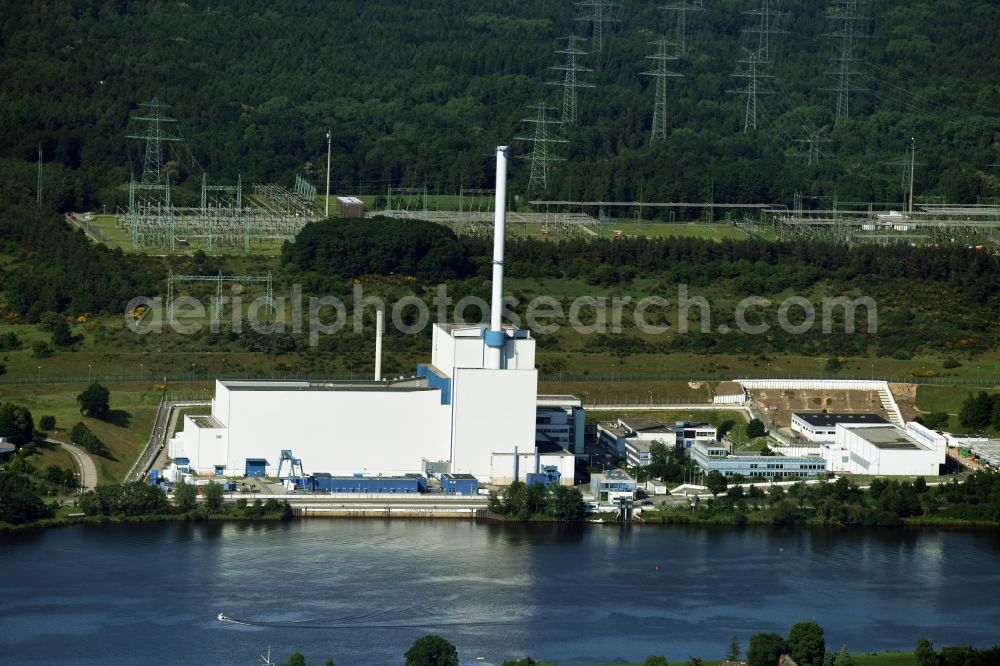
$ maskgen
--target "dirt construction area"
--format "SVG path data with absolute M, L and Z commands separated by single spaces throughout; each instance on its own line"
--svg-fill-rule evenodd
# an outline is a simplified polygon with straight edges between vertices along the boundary
M 781 427 L 789 428 L 791 421 L 791 413 L 796 412 L 819 412 L 826 411 L 832 413 L 873 413 L 885 416 L 877 391 L 816 390 L 781 390 L 769 389 L 750 391 L 752 399 L 767 415 L 771 421 Z
M 889 386 L 891 393 L 896 401 L 903 418 L 907 422 L 912 420 L 923 413 L 916 406 L 916 397 L 918 385 L 914 384 L 891 383 Z

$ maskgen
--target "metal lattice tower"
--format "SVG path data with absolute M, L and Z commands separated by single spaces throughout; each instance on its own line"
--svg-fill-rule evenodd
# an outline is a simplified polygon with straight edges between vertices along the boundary
M 773 78 L 772 75 L 762 73 L 762 69 L 759 55 L 755 50 L 747 52 L 747 56 L 737 62 L 744 67 L 732 77 L 737 78 L 744 78 L 747 82 L 745 87 L 727 91 L 731 93 L 746 96 L 745 115 L 743 129 L 743 134 L 757 129 L 757 116 L 758 96 L 774 93 L 762 86 L 761 80 Z
M 835 87 L 827 89 L 836 93 L 837 97 L 835 118 L 837 123 L 850 118 L 850 93 L 865 90 L 852 82 L 860 75 L 857 66 L 861 59 L 865 39 L 867 35 L 867 25 L 870 18 L 864 15 L 864 9 L 867 5 L 867 0 L 831 0 L 828 10 L 828 19 L 831 25 L 831 32 L 827 35 L 837 43 L 837 52 L 830 60 L 833 67 L 829 74 L 835 80 Z
M 819 165 L 823 153 L 820 148 L 821 144 L 830 142 L 830 139 L 821 138 L 823 134 L 829 127 L 825 127 L 808 131 L 806 138 L 796 140 L 796 143 L 807 144 L 807 151 L 804 153 L 796 153 L 794 156 L 806 158 L 808 165 Z
M 577 74 L 590 72 L 594 70 L 578 65 L 577 60 L 578 56 L 588 55 L 588 53 L 578 48 L 579 42 L 586 41 L 579 37 L 571 36 L 567 38 L 567 45 L 565 49 L 557 49 L 555 53 L 565 55 L 565 64 L 560 66 L 554 66 L 549 69 L 564 72 L 564 77 L 562 81 L 549 82 L 549 85 L 555 85 L 563 88 L 563 103 L 561 120 L 563 124 L 575 124 L 577 117 L 577 88 L 594 88 L 593 84 L 580 81 Z
M 145 123 L 145 128 L 127 135 L 127 138 L 145 141 L 143 172 L 141 183 L 145 185 L 163 185 L 162 143 L 166 142 L 180 142 L 181 138 L 168 132 L 166 126 L 178 121 L 165 115 L 164 110 L 171 107 L 154 99 L 150 102 L 139 105 L 144 111 L 141 115 L 133 116 L 132 121 L 139 123 Z
M 678 55 L 685 55 L 687 51 L 688 15 L 690 13 L 704 11 L 702 0 L 679 0 L 677 1 L 660 7 L 660 10 L 667 12 L 676 12 L 675 42 L 677 46 L 677 51 Z
M 657 54 L 645 57 L 656 62 L 656 67 L 653 71 L 641 72 L 642 76 L 654 77 L 656 81 L 654 112 L 650 140 L 651 144 L 666 138 L 667 118 L 666 108 L 667 96 L 667 79 L 673 77 L 681 77 L 682 75 L 668 69 L 668 62 L 678 60 L 679 57 L 667 54 L 671 43 L 662 38 L 652 43 L 657 49 Z
M 584 0 L 576 4 L 589 9 L 590 15 L 577 19 L 589 23 L 592 41 L 597 51 L 603 51 L 606 30 L 605 25 L 620 22 L 620 18 L 616 15 L 622 7 L 622 3 L 611 0 Z
M 778 19 L 788 14 L 775 10 L 780 0 L 760 0 L 760 6 L 754 9 L 742 12 L 748 17 L 749 27 L 742 28 L 743 35 L 756 36 L 756 50 L 759 63 L 771 63 L 771 50 L 770 39 L 771 35 L 788 33 L 784 30 L 780 30 L 776 27 Z
M 242 285 L 256 283 L 263 284 L 265 288 L 264 301 L 264 311 L 271 316 L 275 313 L 272 278 L 270 271 L 265 275 L 223 275 L 221 269 L 217 275 L 184 275 L 174 274 L 171 269 L 168 273 L 168 291 L 166 303 L 166 317 L 168 323 L 175 323 L 176 319 L 175 308 L 175 285 L 185 282 L 213 283 L 216 287 L 216 298 L 213 308 L 216 322 L 221 316 L 221 310 L 223 302 L 223 283 L 230 283 Z
M 539 191 L 544 192 L 548 186 L 548 176 L 551 163 L 564 159 L 553 154 L 551 148 L 552 144 L 567 143 L 566 140 L 554 135 L 550 130 L 550 125 L 559 125 L 559 121 L 549 118 L 553 108 L 540 103 L 529 108 L 535 110 L 535 117 L 522 119 L 522 121 L 534 126 L 533 136 L 529 137 L 516 137 L 516 139 L 533 143 L 530 158 L 531 164 L 528 191 L 533 192 Z

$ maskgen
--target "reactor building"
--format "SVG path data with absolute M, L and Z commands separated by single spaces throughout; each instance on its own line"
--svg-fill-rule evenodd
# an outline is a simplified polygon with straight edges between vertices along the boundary
M 558 471 L 561 484 L 573 484 L 575 454 L 583 454 L 584 413 L 580 401 L 570 396 L 538 396 L 534 340 L 528 331 L 501 323 L 506 185 L 506 148 L 498 146 L 491 313 L 488 325 L 433 324 L 431 363 L 419 366 L 411 378 L 382 380 L 380 369 L 382 311 L 377 312 L 375 378 L 368 381 L 265 381 L 217 380 L 210 416 L 185 416 L 183 431 L 170 441 L 169 457 L 185 460 L 192 471 L 219 476 L 277 476 L 283 452 L 292 451 L 305 470 L 343 476 L 402 476 L 408 474 L 469 474 L 484 482 L 507 483 L 541 466 Z

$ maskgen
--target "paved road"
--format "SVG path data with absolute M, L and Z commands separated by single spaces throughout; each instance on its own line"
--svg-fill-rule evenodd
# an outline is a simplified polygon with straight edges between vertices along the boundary
M 95 488 L 97 484 L 98 476 L 96 466 L 94 462 L 88 454 L 81 447 L 51 439 L 46 439 L 47 442 L 59 445 L 73 457 L 80 471 L 80 485 L 83 490 L 87 490 Z

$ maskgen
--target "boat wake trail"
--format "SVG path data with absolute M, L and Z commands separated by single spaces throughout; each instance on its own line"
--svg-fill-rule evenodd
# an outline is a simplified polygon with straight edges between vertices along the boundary
M 315 629 L 395 629 L 408 628 L 427 629 L 445 627 L 468 627 L 511 626 L 527 623 L 519 621 L 487 619 L 472 616 L 460 617 L 432 617 L 404 618 L 399 616 L 409 614 L 418 614 L 429 609 L 431 605 L 372 612 L 359 615 L 348 615 L 335 618 L 315 618 L 311 619 L 274 621 L 233 618 L 221 613 L 216 618 L 221 622 L 235 625 L 270 628 Z

